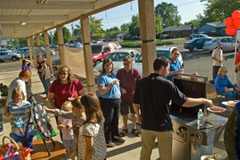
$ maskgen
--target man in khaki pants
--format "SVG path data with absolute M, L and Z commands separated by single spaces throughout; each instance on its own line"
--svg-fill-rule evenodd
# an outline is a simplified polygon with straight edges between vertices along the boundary
M 142 132 L 141 141 L 142 141 L 141 160 L 151 160 L 151 154 L 152 150 L 156 137 L 158 140 L 158 147 L 161 160 L 172 160 L 172 125 L 169 113 L 169 104 L 170 100 L 179 105 L 185 107 L 191 107 L 199 105 L 203 103 L 209 106 L 213 105 L 212 101 L 204 98 L 191 98 L 187 97 L 170 81 L 165 79 L 169 72 L 170 65 L 169 60 L 164 57 L 160 58 L 155 60 L 153 65 L 154 69 L 154 73 L 150 74 L 149 76 L 142 79 L 137 83 L 134 95 L 133 104 L 134 109 L 137 115 L 139 123 L 141 123 Z

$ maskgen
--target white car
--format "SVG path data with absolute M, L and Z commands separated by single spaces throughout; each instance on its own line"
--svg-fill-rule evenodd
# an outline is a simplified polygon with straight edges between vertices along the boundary
M 234 51 L 235 49 L 235 39 L 231 38 L 217 38 L 205 43 L 203 47 L 203 50 L 212 52 L 215 48 L 217 48 L 218 41 L 219 43 L 220 41 L 222 45 L 221 49 L 222 47 L 223 52 L 230 51 Z M 237 43 L 237 48 L 239 48 L 240 44 L 240 42 Z
M 162 56 L 168 58 L 170 58 L 171 53 L 172 49 L 177 48 L 175 47 L 157 47 L 156 50 L 157 53 L 157 57 L 161 57 Z M 139 56 L 135 63 L 133 64 L 133 68 L 137 69 L 140 73 L 142 76 L 142 56 Z M 180 54 L 178 58 L 178 59 L 180 62 L 182 66 L 183 62 L 183 61 L 181 53 Z
M 21 59 L 22 57 L 20 54 L 14 53 L 10 50 L 5 50 L 7 51 L 0 51 L 0 62 L 5 62 L 3 61 L 10 60 L 15 61 Z

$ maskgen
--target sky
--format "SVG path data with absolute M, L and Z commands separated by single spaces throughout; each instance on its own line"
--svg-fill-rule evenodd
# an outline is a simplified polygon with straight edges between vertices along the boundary
M 120 28 L 122 24 L 131 22 L 131 17 L 138 14 L 138 0 L 133 1 L 125 4 L 118 7 L 113 8 L 99 13 L 94 15 L 97 19 L 102 19 L 103 28 L 104 30 L 116 26 Z M 204 3 L 199 0 L 186 0 L 182 1 L 178 0 L 154 0 L 154 6 L 163 2 L 171 3 L 176 6 L 177 6 L 179 15 L 181 16 L 181 23 L 183 23 L 191 20 L 196 18 L 196 17 L 199 13 L 203 14 L 203 12 L 206 6 L 206 2 Z M 71 24 L 66 24 L 68 25 L 64 25 L 71 31 Z M 79 24 L 79 21 L 75 21 L 77 22 L 72 22 L 75 24 Z

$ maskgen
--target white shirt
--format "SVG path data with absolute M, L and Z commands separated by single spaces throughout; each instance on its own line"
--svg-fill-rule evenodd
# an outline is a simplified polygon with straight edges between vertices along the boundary
M 45 67 L 45 79 L 47 79 L 51 78 L 51 75 L 50 68 L 47 64 Z
M 24 81 L 18 78 L 14 80 L 13 80 L 10 85 L 8 91 L 7 103 L 5 104 L 8 104 L 11 100 L 12 102 L 12 93 L 13 89 L 18 88 L 16 87 L 20 87 L 22 90 L 25 96 L 25 100 L 27 100 L 27 98 L 26 85 Z
M 223 52 L 221 48 L 220 50 L 216 48 L 217 49 L 214 49 L 212 53 L 212 57 L 214 57 L 221 61 L 223 60 Z M 220 63 L 219 61 L 215 60 L 213 60 L 213 66 L 222 66 L 222 62 Z

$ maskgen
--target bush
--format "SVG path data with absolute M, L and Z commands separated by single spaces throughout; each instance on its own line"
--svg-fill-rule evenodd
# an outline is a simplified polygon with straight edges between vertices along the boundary
M 214 31 L 210 31 L 209 33 L 208 31 L 208 35 L 211 36 L 221 36 L 218 32 Z

